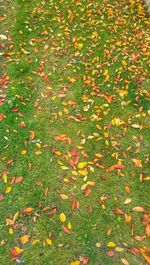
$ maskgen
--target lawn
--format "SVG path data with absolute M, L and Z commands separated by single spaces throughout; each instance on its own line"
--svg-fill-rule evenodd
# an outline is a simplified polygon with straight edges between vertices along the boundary
M 107 0 L 84 1 L 72 0 L 42 0 L 9 0 L 0 2 L 0 19 L 1 23 L 0 42 L 0 65 L 1 69 L 0 84 L 0 200 L 0 265 L 20 264 L 33 265 L 150 265 L 149 244 L 150 231 L 149 172 L 149 123 L 150 119 L 149 100 L 149 43 L 150 23 L 147 12 L 142 0 L 117 1 Z

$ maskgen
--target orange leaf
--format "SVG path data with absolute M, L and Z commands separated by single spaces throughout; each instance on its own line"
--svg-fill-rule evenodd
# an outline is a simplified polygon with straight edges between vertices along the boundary
M 19 183 L 24 179 L 22 178 L 24 177 L 20 176 L 15 179 L 15 183 Z
M 62 227 L 64 232 L 68 234 L 71 234 L 71 232 L 68 228 L 63 225 Z
M 35 209 L 30 207 L 28 208 L 23 209 L 23 213 L 30 213 Z
M 80 205 L 79 201 L 76 201 L 76 208 L 79 209 Z
M 124 211 L 120 209 L 114 209 L 113 212 L 115 214 L 119 214 L 120 215 L 124 214 Z
M 112 252 L 111 250 L 106 253 L 107 256 L 112 257 L 116 255 L 113 251 Z
M 30 131 L 30 141 L 32 141 L 35 137 L 35 132 L 34 131 Z
M 88 197 L 90 195 L 91 191 L 90 187 L 89 189 L 88 187 L 85 192 L 85 197 Z
M 146 231 L 145 229 L 147 237 L 149 237 L 150 235 L 150 224 L 147 224 L 146 227 Z
M 150 263 L 150 257 L 147 255 L 148 249 L 145 247 L 141 248 L 140 249 L 141 253 L 144 258 L 145 258 L 149 265 Z
M 71 208 L 74 209 L 75 207 L 75 201 L 74 199 L 71 203 Z

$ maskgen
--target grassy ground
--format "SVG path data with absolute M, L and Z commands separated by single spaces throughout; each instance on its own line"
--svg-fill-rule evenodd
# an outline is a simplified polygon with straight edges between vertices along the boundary
M 149 189 L 148 184 L 150 179 L 148 166 L 149 134 L 148 124 L 149 120 L 148 70 L 149 23 L 145 8 L 140 0 L 120 1 L 101 0 L 97 1 L 29 1 L 15 0 L 1 2 L 1 55 L 0 126 L 0 140 L 1 144 L 0 169 L 0 264 L 9 265 L 16 263 L 30 265 L 77 265 L 81 264 L 98 265 L 141 265 L 150 264 L 150 259 L 148 255 L 148 238 L 150 234 L 148 193 Z

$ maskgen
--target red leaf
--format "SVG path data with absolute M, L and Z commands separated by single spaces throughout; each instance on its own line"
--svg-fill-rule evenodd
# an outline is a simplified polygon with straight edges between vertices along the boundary
M 51 152 L 54 153 L 55 153 L 55 149 L 56 150 L 54 146 L 51 147 Z
M 75 201 L 74 199 L 71 203 L 71 208 L 74 209 L 75 207 Z
M 3 194 L 0 194 L 0 200 L 1 202 L 4 198 Z
M 10 253 L 14 256 L 19 256 L 18 252 L 14 249 L 10 249 Z
M 68 228 L 63 225 L 62 227 L 64 232 L 68 234 L 71 234 L 71 232 Z
M 25 122 L 23 120 L 21 123 L 17 124 L 19 126 L 25 128 L 26 126 Z
M 20 109 L 17 107 L 15 107 L 11 109 L 12 112 L 16 112 Z
M 139 254 L 139 250 L 136 248 L 129 248 L 128 251 L 129 252 L 136 256 Z
M 106 253 L 107 256 L 112 257 L 116 255 L 113 251 L 112 252 L 111 250 Z
M 116 164 L 118 165 L 115 165 L 115 169 L 123 169 L 124 167 L 124 166 L 120 164 Z
M 20 176 L 16 178 L 15 183 L 19 183 L 24 179 L 22 178 L 24 177 Z
M 85 192 L 85 197 L 88 197 L 90 195 L 91 191 L 90 187 L 89 189 L 88 187 Z
M 114 209 L 113 212 L 115 214 L 119 214 L 120 215 L 124 214 L 124 211 L 120 209 Z
M 10 180 L 10 184 L 12 185 L 15 181 L 15 177 L 13 175 Z
M 0 121 L 4 119 L 5 118 L 7 117 L 3 114 L 0 114 Z
M 67 161 L 72 168 L 74 165 L 74 161 L 70 159 Z

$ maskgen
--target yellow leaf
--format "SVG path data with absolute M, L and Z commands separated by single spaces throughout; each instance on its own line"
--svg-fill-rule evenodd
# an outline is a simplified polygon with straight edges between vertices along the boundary
M 103 76 L 108 76 L 109 72 L 107 69 L 105 69 L 103 74 L 105 75 Z
M 40 242 L 40 240 L 36 240 L 38 239 L 32 241 L 32 246 L 35 245 L 35 244 Z
M 2 176 L 4 183 L 7 183 L 8 176 L 5 174 L 2 175 Z
M 23 155 L 27 154 L 27 150 L 22 150 L 21 153 Z
M 15 222 L 19 217 L 19 211 L 17 211 L 14 216 L 13 219 L 14 224 Z
M 115 249 L 117 252 L 121 252 L 124 251 L 124 248 L 119 247 L 115 247 Z
M 64 194 L 60 194 L 60 197 L 64 200 L 68 199 L 68 196 Z
M 132 218 L 130 215 L 125 214 L 125 221 L 128 223 L 130 223 Z
M 110 241 L 107 245 L 109 247 L 113 247 L 111 248 L 116 247 L 116 244 L 115 243 Z
M 84 170 L 79 170 L 78 173 L 79 171 L 80 175 L 85 176 L 88 174 L 88 171 Z
M 37 156 L 39 156 L 43 153 L 40 151 L 36 151 L 35 154 Z
M 39 150 L 41 148 L 41 144 L 40 143 L 36 143 L 36 146 Z
M 80 50 L 83 48 L 83 44 L 82 43 L 78 43 L 76 46 L 77 49 Z
M 9 193 L 10 192 L 12 188 L 10 186 L 6 188 L 5 193 Z
M 73 262 L 71 262 L 70 265 L 80 265 L 81 264 L 79 260 Z
M 29 235 L 25 235 L 21 237 L 20 240 L 22 244 L 26 244 L 29 240 L 30 236 Z
M 66 215 L 63 213 L 61 213 L 60 216 L 60 220 L 61 222 L 65 222 L 66 220 Z
M 122 60 L 122 65 L 125 66 L 127 65 L 127 62 L 124 60 Z
M 24 250 L 18 247 L 16 247 L 14 248 L 17 254 L 19 255 L 24 252 Z
M 87 164 L 87 162 L 80 162 L 78 165 L 79 170 L 80 169 L 83 169 Z
M 48 238 L 47 237 L 46 241 L 48 245 L 52 245 L 52 240 Z
M 71 231 L 72 227 L 72 226 L 70 222 L 68 224 L 68 229 L 70 229 Z
M 122 258 L 121 257 L 122 264 L 127 265 L 129 265 L 129 263 L 126 259 Z
M 11 236 L 14 232 L 12 228 L 9 229 L 9 233 Z
M 127 204 L 131 203 L 132 199 L 131 198 L 127 198 L 124 202 L 124 204 Z
M 140 168 L 141 166 L 142 168 L 142 163 L 140 159 L 132 159 L 133 163 L 134 161 L 135 166 Z

